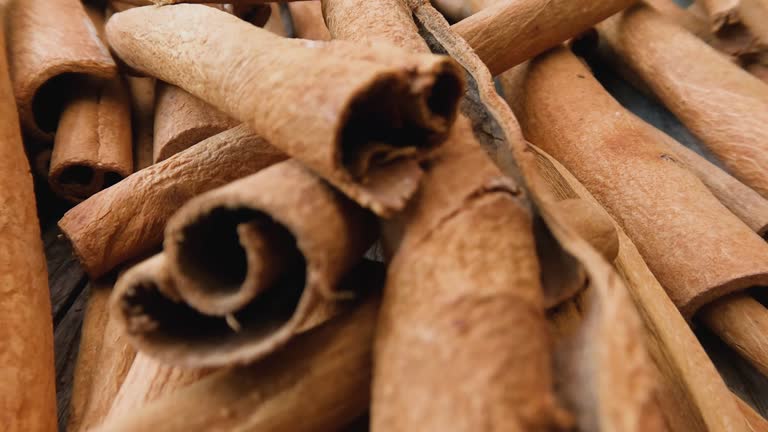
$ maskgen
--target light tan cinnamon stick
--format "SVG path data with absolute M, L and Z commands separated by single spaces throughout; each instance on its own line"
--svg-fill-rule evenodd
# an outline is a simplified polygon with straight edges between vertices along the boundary
M 121 418 L 134 410 L 139 409 L 151 402 L 160 398 L 169 396 L 178 390 L 188 386 L 213 373 L 213 369 L 185 369 L 164 365 L 139 352 L 134 359 L 128 372 L 104 420 L 108 424 Z
M 631 5 L 638 0 L 615 0 L 601 1 L 581 0 L 577 1 L 569 0 L 544 1 L 538 0 L 500 1 L 499 2 L 453 25 L 452 29 L 468 42 L 493 75 L 497 75 L 526 60 L 566 40 L 581 34 L 595 24 Z
M 734 176 L 768 198 L 768 139 L 768 86 L 734 64 L 697 38 L 646 7 L 636 6 L 599 25 L 600 34 L 622 58 L 644 81 L 674 114 L 694 133 Z M 656 48 L 661 40 L 666 45 L 664 50 Z
M 723 380 L 688 325 L 648 268 L 638 250 L 617 223 L 615 227 L 619 238 L 620 246 L 615 265 L 636 305 L 645 324 L 645 340 L 649 353 L 662 376 L 663 387 L 657 394 L 665 413 L 673 412 L 674 416 L 667 416 L 671 428 L 676 431 L 686 432 L 692 430 L 725 431 L 749 431 Z M 532 150 L 536 153 L 539 166 L 546 174 L 554 191 L 563 199 L 577 197 L 598 207 L 597 202 L 581 183 L 556 160 L 533 145 Z M 578 318 L 585 307 L 569 303 L 557 310 L 557 316 L 562 317 L 566 305 Z
M 5 51 L 0 51 L 0 116 L 3 120 L 0 129 L 0 205 L 3 210 L 0 219 L 0 271 L 3 294 L 0 298 L 0 339 L 3 347 L 0 351 L 0 425 L 8 432 L 38 431 L 51 432 L 57 430 L 53 345 L 53 329 L 47 279 L 46 265 L 38 222 L 32 178 L 21 137 Z M 5 47 L 5 26 L 9 4 L 9 0 L 2 0 L 0 4 L 0 46 Z
M 215 9 L 194 5 L 176 5 L 162 8 L 147 7 L 134 9 L 112 16 L 107 29 L 110 43 L 128 64 L 181 87 L 249 126 L 278 148 L 296 158 L 364 206 L 381 215 L 389 215 L 401 208 L 416 189 L 421 172 L 417 163 L 420 156 L 443 140 L 453 120 L 463 81 L 457 66 L 446 57 L 428 54 L 410 55 L 398 49 L 383 46 L 365 47 L 350 43 L 332 42 L 326 44 L 282 39 Z M 189 35 L 182 41 L 177 37 L 180 27 Z M 300 110 L 296 109 L 294 101 L 302 101 Z M 216 65 L 202 58 L 218 59 Z M 241 50 L 244 43 L 253 49 Z
M 238 123 L 216 109 L 180 88 L 158 81 L 156 92 L 156 100 L 154 126 L 154 162 L 159 162 L 181 151 L 210 137 L 236 126 Z
M 322 430 L 337 430 L 365 412 L 370 398 L 371 348 L 377 312 L 377 300 L 371 299 L 360 307 L 298 337 L 287 346 L 264 359 L 246 367 L 238 367 L 215 373 L 201 381 L 179 390 L 140 409 L 112 419 L 101 427 L 101 431 L 129 431 L 159 429 L 170 432 L 196 430 L 259 430 L 275 432 L 306 432 Z M 381 277 L 367 275 L 364 270 L 355 282 L 357 288 L 381 286 Z
M 331 36 L 323 19 L 321 1 L 307 1 L 305 2 L 292 2 L 288 4 L 291 15 L 295 36 L 301 38 L 312 40 L 330 40 Z
M 111 284 L 92 284 L 84 319 L 75 372 L 67 429 L 71 431 L 85 431 L 99 425 L 105 418 L 132 364 L 136 352 L 127 342 L 115 319 L 108 314 L 108 302 L 112 287 Z
M 755 36 L 764 44 L 768 44 L 768 19 L 768 1 L 764 0 L 738 0 L 738 16 Z
M 85 74 L 100 78 L 109 78 L 116 74 L 116 66 L 107 49 L 99 39 L 97 30 L 89 19 L 80 1 L 76 0 L 28 0 L 13 2 L 9 12 L 8 45 L 12 81 L 22 126 L 27 133 L 38 139 L 52 140 L 64 102 L 69 80 L 72 74 Z
M 340 279 L 360 258 L 374 240 L 377 231 L 372 216 L 349 201 L 294 161 L 287 161 L 191 200 L 169 221 L 164 242 L 167 265 L 157 257 L 141 268 L 134 269 L 119 281 L 113 297 L 113 308 L 135 345 L 147 353 L 165 362 L 188 367 L 208 367 L 248 363 L 267 354 L 283 344 L 304 327 L 309 317 L 337 294 L 334 290 Z M 146 293 L 143 279 L 156 280 L 157 290 L 162 296 Z
M 105 274 L 124 261 L 150 253 L 161 244 L 164 226 L 173 213 L 192 197 L 258 171 L 263 168 L 285 159 L 284 155 L 262 139 L 252 134 L 246 126 L 240 126 L 215 136 L 164 161 L 134 174 L 115 186 L 97 194 L 67 212 L 59 222 L 59 226 L 72 244 L 74 251 L 85 269 L 93 279 Z
M 702 0 L 703 6 L 710 19 L 711 27 L 714 33 L 720 30 L 725 26 L 739 22 L 740 18 L 739 12 L 741 0 Z
M 752 432 L 764 432 L 768 431 L 768 420 L 767 420 L 739 397 L 735 395 L 734 396 L 737 402 L 737 404 L 747 420 L 751 428 Z

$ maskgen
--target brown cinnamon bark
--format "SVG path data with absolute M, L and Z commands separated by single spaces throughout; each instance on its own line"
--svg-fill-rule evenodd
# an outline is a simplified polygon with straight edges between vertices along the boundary
M 362 256 L 375 239 L 376 225 L 372 216 L 333 190 L 327 184 L 294 161 L 287 161 L 193 199 L 175 214 L 166 228 L 165 249 L 168 264 L 147 264 L 149 270 L 135 269 L 119 282 L 113 298 L 114 308 L 135 345 L 147 353 L 165 362 L 188 367 L 206 367 L 248 363 L 267 354 L 283 344 L 304 327 L 316 310 L 325 307 L 325 299 L 339 298 L 336 288 L 340 279 Z M 146 293 L 142 279 L 157 280 L 158 290 L 164 297 Z M 167 267 L 167 283 L 163 281 L 163 267 Z
M 0 219 L 0 271 L 3 294 L 0 298 L 0 339 L 3 347 L 0 351 L 0 424 L 8 432 L 39 431 L 52 432 L 57 429 L 55 383 L 53 353 L 53 329 L 47 279 L 46 265 L 38 222 L 32 178 L 21 137 L 5 51 L 0 51 L 0 116 L 3 120 L 0 129 L 0 204 L 3 210 Z M 9 1 L 3 0 L 0 4 L 0 46 L 5 46 L 4 24 L 8 16 Z
M 294 32 L 296 37 L 312 40 L 330 40 L 331 36 L 323 19 L 321 1 L 307 1 L 305 2 L 293 2 L 288 4 L 291 15 Z
M 661 144 L 652 128 L 626 112 L 597 82 L 586 67 L 570 52 L 562 47 L 532 63 L 527 71 L 521 68 L 523 90 L 516 90 L 513 83 L 506 88 L 528 139 L 557 158 L 593 193 L 636 243 L 651 269 L 685 316 L 690 317 L 702 306 L 726 294 L 768 282 L 768 245 L 715 199 L 701 182 Z M 555 111 L 553 107 L 566 101 L 572 109 Z
M 364 206 L 381 215 L 390 215 L 401 208 L 416 189 L 421 172 L 416 161 L 443 140 L 454 118 L 463 80 L 456 65 L 446 57 L 427 54 L 409 55 L 401 50 L 386 46 L 367 47 L 341 42 L 320 43 L 283 39 L 214 9 L 195 5 L 177 5 L 163 8 L 146 7 L 133 9 L 116 15 L 109 22 L 107 32 L 112 46 L 128 64 L 181 87 L 235 118 L 244 122 L 278 148 L 296 158 Z M 183 41 L 176 36 L 182 28 L 187 36 Z M 295 109 L 295 100 L 303 101 L 301 111 Z M 208 57 L 217 59 L 217 65 L 203 59 Z M 239 49 L 244 43 L 253 48 L 248 50 Z M 308 76 L 307 71 L 319 71 Z
M 752 432 L 764 432 L 768 431 L 768 421 L 763 416 L 758 413 L 749 405 L 740 398 L 734 394 L 737 404 L 747 420 L 751 428 Z
M 768 19 L 768 1 L 764 0 L 738 0 L 738 16 L 755 36 L 764 44 L 768 44 L 768 22 L 765 21 Z
M 161 243 L 165 224 L 175 211 L 192 197 L 258 171 L 263 168 L 285 159 L 284 155 L 272 147 L 264 140 L 252 134 L 246 126 L 240 126 L 215 136 L 162 162 L 140 171 L 113 187 L 97 194 L 67 212 L 59 222 L 59 226 L 72 244 L 75 253 L 92 279 L 105 274 L 122 262 L 150 253 Z
M 112 287 L 111 284 L 92 284 L 84 319 L 75 373 L 67 427 L 68 431 L 86 431 L 100 424 L 106 416 L 132 364 L 136 352 L 128 343 L 116 320 L 108 314 L 108 301 Z
M 707 147 L 719 159 L 734 176 L 768 198 L 768 175 L 765 169 L 768 165 L 768 125 L 768 86 L 731 62 L 703 42 L 646 7 L 637 6 L 630 9 L 599 25 L 600 34 L 666 105 Z M 660 50 L 655 48 L 662 40 L 667 48 Z
M 129 431 L 157 429 L 170 432 L 196 430 L 246 430 L 280 432 L 306 432 L 338 430 L 365 412 L 369 403 L 371 364 L 371 348 L 377 312 L 377 300 L 371 299 L 356 309 L 298 337 L 283 349 L 264 359 L 246 367 L 238 367 L 215 373 L 201 381 L 154 402 L 139 410 L 128 413 L 103 425 L 101 431 Z M 380 286 L 382 277 L 367 275 L 363 272 L 353 288 L 369 288 Z
M 738 23 L 740 19 L 739 11 L 741 0 L 702 0 L 702 2 L 704 9 L 708 15 L 711 25 L 712 31 L 716 32 L 728 25 Z
M 155 93 L 155 80 L 151 78 L 141 77 L 126 77 L 131 97 L 131 107 L 134 165 L 136 172 L 153 164 L 153 141 Z
M 223 113 L 178 87 L 157 81 L 154 127 L 154 163 L 159 162 L 177 153 L 210 137 L 236 126 L 238 122 L 230 118 Z
M 376 342 L 371 429 L 391 431 L 473 430 L 503 427 L 513 431 L 527 426 L 534 430 L 556 430 L 568 423 L 568 417 L 559 407 L 553 395 L 550 352 L 543 312 L 544 302 L 538 271 L 530 214 L 522 191 L 496 168 L 473 137 L 468 120 L 461 115 L 448 140 L 430 160 L 420 191 L 402 214 L 384 224 L 384 246 L 395 254 L 390 266 Z M 354 0 L 323 0 L 323 10 L 333 37 L 373 42 L 392 42 L 416 52 L 427 51 L 405 2 L 398 0 L 372 0 L 363 7 Z M 525 350 L 510 350 L 509 343 L 520 345 L 525 337 Z
M 638 0 L 611 0 L 603 1 L 581 0 L 577 1 L 569 0 L 544 1 L 539 0 L 520 0 L 516 1 L 503 1 L 482 10 L 452 26 L 453 30 L 464 38 L 472 47 L 479 58 L 485 63 L 492 74 L 497 75 L 526 60 L 566 40 L 581 34 L 597 23 L 631 5 Z
M 80 0 L 28 0 L 13 2 L 9 12 L 8 45 L 11 75 L 22 126 L 26 132 L 36 139 L 52 140 L 64 103 L 64 97 L 69 86 L 68 79 L 74 74 L 85 74 L 99 78 L 110 78 L 116 74 L 116 66 L 107 49 L 99 39 L 97 30 L 89 19 Z

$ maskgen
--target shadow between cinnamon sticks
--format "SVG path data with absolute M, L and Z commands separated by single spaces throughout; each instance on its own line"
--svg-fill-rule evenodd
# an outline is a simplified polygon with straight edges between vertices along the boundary
M 98 430 L 105 431 L 132 431 L 150 428 L 159 428 L 167 432 L 197 430 L 266 430 L 274 432 L 312 432 L 320 430 L 338 430 L 364 413 L 370 403 L 371 349 L 378 308 L 378 294 L 368 295 L 362 304 L 297 337 L 286 346 L 267 357 L 248 366 L 231 368 L 214 374 L 134 411 L 121 413 L 120 417 L 113 417 Z M 383 269 L 364 263 L 346 279 L 346 290 L 373 292 L 382 285 Z
M 37 214 L 32 178 L 21 135 L 5 51 L 0 49 L 0 116 L 3 120 L 0 127 L 0 206 L 3 210 L 0 219 L 0 271 L 3 294 L 0 298 L 0 340 L 2 344 L 0 351 L 0 424 L 6 432 L 40 431 L 52 432 L 57 430 L 52 314 L 48 288 L 48 276 Z M 11 2 L 4 0 L 0 2 L 0 47 L 5 47 L 5 25 Z
M 319 43 L 280 38 L 225 13 L 200 5 L 175 5 L 161 8 L 150 7 L 136 8 L 113 16 L 106 29 L 113 47 L 128 64 L 184 89 L 249 126 L 278 148 L 296 158 L 365 207 L 384 217 L 400 209 L 417 188 L 421 173 L 417 161 L 444 139 L 454 118 L 463 83 L 460 70 L 448 57 L 429 54 L 410 54 L 390 46 L 367 46 L 338 42 Z M 177 34 L 181 27 L 188 36 L 182 41 Z M 296 110 L 294 101 L 300 101 L 302 109 Z M 218 59 L 215 64 L 202 58 Z M 244 43 L 252 49 L 241 50 Z

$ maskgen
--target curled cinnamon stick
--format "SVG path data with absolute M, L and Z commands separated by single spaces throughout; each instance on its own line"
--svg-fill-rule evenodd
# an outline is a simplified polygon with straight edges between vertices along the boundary
M 124 261 L 152 252 L 161 242 L 165 225 L 174 212 L 192 197 L 258 171 L 263 168 L 285 159 L 284 155 L 262 139 L 252 134 L 246 126 L 240 126 L 215 136 L 164 161 L 133 174 L 116 186 L 100 192 L 67 212 L 59 222 L 60 227 L 72 244 L 75 253 L 90 276 L 95 278 L 105 274 Z
M 768 24 L 765 19 L 768 19 L 768 2 L 764 0 L 737 0 L 738 10 L 738 16 L 755 36 L 764 44 L 768 44 Z
M 646 7 L 636 6 L 599 25 L 600 33 L 616 52 L 644 81 L 664 103 L 703 143 L 725 166 L 737 178 L 764 196 L 768 197 L 768 139 L 768 86 L 731 62 L 705 43 Z M 665 49 L 656 49 L 663 40 Z
M 156 92 L 156 100 L 154 126 L 154 162 L 159 162 L 181 151 L 210 137 L 236 126 L 239 124 L 221 112 L 187 92 L 175 86 L 164 83 L 158 82 Z
M 0 219 L 0 271 L 3 293 L 0 297 L 0 340 L 2 344 L 0 351 L 0 425 L 8 432 L 39 431 L 52 432 L 57 430 L 53 343 L 53 331 L 46 265 L 38 222 L 32 178 L 22 140 L 5 51 L 0 49 L 0 116 L 3 120 L 0 126 L 0 205 L 3 210 Z M 0 2 L 0 47 L 5 47 L 5 25 L 10 1 L 4 0 Z
M 352 311 L 298 337 L 287 346 L 268 357 L 249 366 L 233 368 L 216 373 L 190 386 L 179 390 L 140 409 L 112 419 L 101 427 L 101 431 L 129 431 L 159 429 L 170 432 L 196 430 L 261 430 L 275 432 L 306 432 L 338 430 L 365 412 L 370 398 L 371 348 L 377 313 L 377 299 L 371 299 Z M 360 268 L 359 276 L 349 279 L 351 289 L 380 287 L 383 271 Z
M 739 9 L 741 0 L 702 0 L 703 7 L 709 18 L 713 32 L 716 32 L 720 30 L 725 26 L 739 22 Z
M 446 57 L 428 54 L 412 55 L 391 47 L 364 47 L 347 43 L 332 42 L 325 44 L 282 39 L 215 9 L 194 5 L 178 5 L 160 8 L 137 8 L 115 15 L 108 24 L 107 33 L 113 47 L 128 64 L 181 87 L 237 119 L 245 122 L 279 149 L 296 158 L 364 206 L 381 215 L 389 215 L 401 208 L 416 189 L 421 172 L 417 164 L 420 155 L 444 139 L 454 118 L 463 80 L 456 65 Z M 290 100 L 302 101 L 299 111 Z M 186 35 L 183 40 L 177 36 L 182 27 Z M 208 61 L 203 58 L 217 58 L 217 65 Z M 243 42 L 253 49 L 241 50 Z
M 490 6 L 452 26 L 453 30 L 464 38 L 472 47 L 479 58 L 486 64 L 493 75 L 497 75 L 526 60 L 566 40 L 581 34 L 595 24 L 633 4 L 637 0 L 609 0 L 603 1 L 581 0 L 557 0 L 553 1 L 531 0 L 519 0 L 517 1 L 502 1 Z
M 133 144 L 134 166 L 136 172 L 153 164 L 153 142 L 155 91 L 155 79 L 144 77 L 126 77 L 131 97 L 131 111 Z
M 635 242 L 654 273 L 685 316 L 690 317 L 702 306 L 726 294 L 768 282 L 768 245 L 725 208 L 706 188 L 657 138 L 651 127 L 628 113 L 604 91 L 585 66 L 567 50 L 561 47 L 515 72 L 522 75 L 522 95 L 509 80 L 508 92 L 528 139 L 562 162 L 606 208 Z M 560 106 L 565 100 L 573 110 L 553 110 L 555 105 Z
M 88 17 L 80 1 L 76 0 L 28 0 L 13 2 L 9 12 L 9 41 L 10 69 L 21 122 L 23 129 L 34 138 L 51 141 L 63 107 L 64 97 L 70 85 L 68 81 L 72 74 L 84 74 L 99 78 L 110 78 L 116 74 L 116 66 L 104 44 L 99 40 L 98 31 Z
M 288 4 L 291 15 L 294 32 L 296 37 L 312 40 L 330 40 L 331 36 L 324 22 L 321 7 L 321 1 L 307 1 L 305 2 L 292 2 Z
M 319 307 L 324 307 L 322 298 L 333 298 L 339 280 L 360 258 L 375 238 L 376 228 L 372 217 L 294 161 L 287 161 L 193 199 L 177 212 L 166 228 L 165 251 L 168 263 L 156 264 L 159 258 L 149 261 L 146 266 L 131 270 L 118 284 L 113 299 L 113 308 L 136 345 L 152 356 L 173 364 L 196 367 L 220 366 L 246 363 L 262 356 L 283 344 L 302 328 Z M 157 285 L 156 291 L 149 290 L 145 284 Z

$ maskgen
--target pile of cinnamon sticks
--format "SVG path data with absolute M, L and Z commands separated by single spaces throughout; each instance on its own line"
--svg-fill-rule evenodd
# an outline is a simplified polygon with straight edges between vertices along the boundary
M 768 282 L 768 4 L 765 0 L 702 0 L 684 9 L 669 0 L 320 0 L 273 2 L 262 0 L 0 0 L 4 46 L 0 63 L 0 319 L 0 423 L 3 431 L 54 431 L 57 427 L 51 307 L 31 173 L 72 206 L 57 224 L 94 285 L 85 314 L 66 431 L 600 431 L 768 431 L 768 422 L 727 388 L 692 331 L 699 325 L 707 328 L 768 376 L 768 309 L 755 296 Z M 712 162 L 628 111 L 601 86 L 588 65 L 597 58 L 669 109 L 706 147 Z

